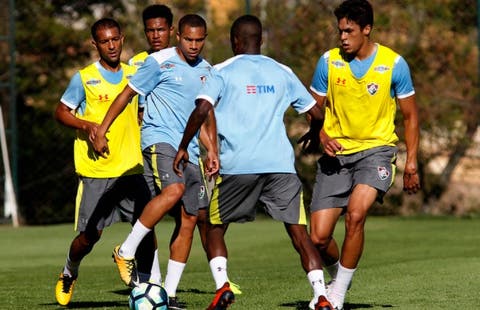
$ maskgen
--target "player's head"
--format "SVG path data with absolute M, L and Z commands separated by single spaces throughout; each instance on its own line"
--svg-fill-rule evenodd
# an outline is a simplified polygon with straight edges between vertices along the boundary
M 168 47 L 170 43 L 170 38 L 173 33 L 174 26 L 173 28 L 172 24 L 173 20 L 173 15 L 169 7 L 165 5 L 159 4 L 155 4 L 147 7 L 143 10 L 142 16 L 144 27 L 144 32 L 146 36 L 150 48 L 149 52 L 154 52 Z
M 106 65 L 113 68 L 117 67 L 120 62 L 120 57 L 123 45 L 124 36 L 123 35 L 119 24 L 115 20 L 108 18 L 102 18 L 93 24 L 91 28 L 92 42 L 96 48 L 100 56 L 100 61 L 102 65 Z
M 362 30 L 367 26 L 373 27 L 374 21 L 374 16 L 373 9 L 370 3 L 366 0 L 346 0 L 337 7 L 334 11 L 334 13 L 338 21 L 344 18 L 350 21 L 354 22 L 359 25 Z
M 259 54 L 262 41 L 262 25 L 260 21 L 256 16 L 250 15 L 243 15 L 235 20 L 231 27 L 230 38 L 232 50 L 235 55 L 240 54 Z
M 200 16 L 196 14 L 187 14 L 180 19 L 178 25 L 177 39 L 178 43 L 178 48 L 182 55 L 179 56 L 183 57 L 190 65 L 196 63 L 203 48 L 207 34 L 207 26 L 205 20 Z
M 370 3 L 366 0 L 346 0 L 339 5 L 334 11 L 334 13 L 337 19 L 339 35 L 343 52 L 349 55 L 355 55 L 368 41 L 373 25 L 374 20 L 373 13 L 373 9 Z

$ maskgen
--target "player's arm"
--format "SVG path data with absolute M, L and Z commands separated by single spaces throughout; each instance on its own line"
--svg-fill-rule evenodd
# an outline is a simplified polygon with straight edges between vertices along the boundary
M 320 143 L 319 137 L 320 131 L 323 125 L 324 117 L 322 110 L 323 101 L 319 101 L 318 95 L 313 92 L 311 92 L 315 99 L 316 103 L 311 109 L 307 111 L 306 118 L 310 125 L 309 131 L 300 138 L 297 143 L 302 144 L 302 148 L 306 154 L 314 153 L 318 152 Z
M 192 139 L 198 131 L 208 116 L 210 112 L 213 108 L 212 104 L 208 101 L 204 99 L 196 99 L 196 107 L 190 116 L 188 121 L 174 161 L 173 168 L 176 173 L 180 176 L 183 174 L 180 168 L 180 163 L 182 162 L 184 166 L 189 160 L 187 149 L 188 145 Z
M 404 171 L 403 182 L 404 180 L 404 191 L 410 194 L 416 193 L 420 188 L 420 184 L 417 163 L 417 156 L 419 144 L 419 133 L 418 112 L 418 108 L 416 103 L 415 94 L 408 97 L 399 99 L 398 100 L 399 106 L 404 119 L 405 135 L 405 140 L 407 152 L 407 156 Z
M 127 85 L 119 95 L 115 99 L 112 103 L 107 112 L 94 137 L 90 136 L 90 138 L 92 141 L 94 149 L 97 153 L 106 158 L 105 154 L 109 154 L 108 143 L 105 135 L 108 130 L 113 122 L 118 116 L 125 108 L 135 95 L 138 93 L 128 85 Z
M 219 167 L 218 153 L 217 134 L 216 121 L 214 111 L 215 110 L 211 109 L 208 114 L 200 129 L 200 141 L 205 147 L 207 151 L 206 159 L 205 164 L 205 170 L 206 176 L 210 178 L 218 173 Z
M 87 135 L 94 134 L 97 129 L 98 124 L 77 118 L 74 114 L 75 111 L 64 104 L 60 102 L 57 107 L 55 113 L 55 119 L 59 122 L 65 126 L 76 129 L 84 131 Z

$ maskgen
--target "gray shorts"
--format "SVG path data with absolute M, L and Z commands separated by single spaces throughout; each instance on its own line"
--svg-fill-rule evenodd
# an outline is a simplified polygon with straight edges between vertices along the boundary
M 102 230 L 116 222 L 121 221 L 127 221 L 132 223 L 138 218 L 147 202 L 150 200 L 150 194 L 146 183 L 142 175 L 137 174 L 113 178 L 94 178 L 80 177 L 76 201 L 75 224 L 75 229 L 81 232 L 92 229 L 95 230 Z
M 310 210 L 312 212 L 324 209 L 347 206 L 351 192 L 357 184 L 365 184 L 377 189 L 378 193 L 377 200 L 382 203 L 384 194 L 386 193 L 393 183 L 396 168 L 395 163 L 398 150 L 396 147 L 386 146 L 381 146 L 349 155 L 341 155 L 334 157 L 324 155 L 317 161 L 317 171 Z
M 144 177 L 150 190 L 152 198 L 160 193 L 161 189 L 176 183 L 181 183 L 185 184 L 185 191 L 180 202 L 184 207 L 186 212 L 191 215 L 198 215 L 198 210 L 207 207 L 209 202 L 204 178 L 199 165 L 189 163 L 183 171 L 183 177 L 178 176 L 173 169 L 173 163 L 177 152 L 170 144 L 164 143 L 158 143 L 147 148 L 143 151 L 144 165 Z M 171 211 L 176 212 L 177 206 Z
M 209 212 L 210 222 L 213 224 L 224 224 L 234 222 L 243 222 L 255 220 L 257 204 L 258 202 L 263 203 L 266 213 L 276 220 L 291 224 L 299 224 L 306 225 L 306 216 L 303 201 L 302 185 L 297 175 L 289 173 L 273 173 L 271 174 L 223 175 L 218 177 L 214 188 L 210 205 Z

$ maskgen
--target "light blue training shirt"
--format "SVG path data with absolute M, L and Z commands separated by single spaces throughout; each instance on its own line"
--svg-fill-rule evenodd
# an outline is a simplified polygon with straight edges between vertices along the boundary
M 219 141 L 221 173 L 226 174 L 292 173 L 296 173 L 294 165 L 294 151 L 287 134 L 284 122 L 284 114 L 291 105 L 298 113 L 306 112 L 315 105 L 315 100 L 289 67 L 285 66 L 266 56 L 260 55 L 249 55 L 242 54 L 233 57 L 220 64 L 214 66 L 214 70 L 197 97 L 204 99 L 215 105 L 215 111 Z
M 129 82 L 129 86 L 142 96 L 146 96 L 146 100 L 141 133 L 141 140 L 142 150 L 156 143 L 168 143 L 177 151 L 189 117 L 195 106 L 195 98 L 206 79 L 212 67 L 208 62 L 200 58 L 193 67 L 179 57 L 175 46 L 151 54 L 146 58 L 145 62 Z M 198 164 L 199 153 L 198 136 L 193 139 L 188 148 L 190 162 Z

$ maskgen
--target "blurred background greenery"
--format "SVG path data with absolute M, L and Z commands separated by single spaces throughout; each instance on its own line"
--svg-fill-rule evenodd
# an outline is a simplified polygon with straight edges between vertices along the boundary
M 9 141 L 17 141 L 17 147 L 13 146 L 14 177 L 16 186 L 21 222 L 25 224 L 44 224 L 72 221 L 77 182 L 73 165 L 73 145 L 74 131 L 64 128 L 53 119 L 53 112 L 62 94 L 75 71 L 98 58 L 90 40 L 90 26 L 96 19 L 106 16 L 118 19 L 126 36 L 122 59 L 126 61 L 134 54 L 147 48 L 141 17 L 142 10 L 149 4 L 164 3 L 170 6 L 174 14 L 174 24 L 185 13 L 198 13 L 206 18 L 208 25 L 208 39 L 203 55 L 212 65 L 232 56 L 229 40 L 229 26 L 235 18 L 246 13 L 257 15 L 264 24 L 263 53 L 291 67 L 308 88 L 317 62 L 322 53 L 337 45 L 338 39 L 335 18 L 332 11 L 341 1 L 269 0 L 207 0 L 149 1 L 145 0 L 89 1 L 85 0 L 15 1 L 15 11 L 10 11 L 6 0 L 2 0 L 2 17 L 14 16 L 15 30 L 16 99 L 12 102 L 4 90 L 0 93 Z M 425 1 L 412 0 L 392 1 L 372 1 L 375 11 L 374 40 L 392 48 L 403 56 L 410 65 L 420 109 L 421 131 L 421 147 L 419 160 L 423 190 L 413 197 L 402 193 L 402 172 L 405 149 L 401 141 L 396 182 L 383 205 L 376 205 L 371 213 L 386 215 L 405 215 L 422 213 L 473 216 L 480 214 L 477 189 L 480 175 L 479 140 L 476 135 L 479 117 L 478 21 L 476 1 L 435 0 Z M 295 141 L 308 129 L 307 121 L 292 110 L 287 113 L 285 120 L 291 139 L 297 150 L 297 168 L 305 187 L 305 202 L 309 204 L 318 155 L 302 155 Z M 0 83 L 7 81 L 11 59 L 7 54 L 9 41 L 0 40 Z M 3 18 L 2 33 L 8 32 L 8 18 Z M 398 123 L 398 134 L 403 139 L 403 127 L 400 116 Z M 14 106 L 16 111 L 14 120 L 8 117 Z M 4 193 L 0 190 L 0 200 Z M 0 169 L 3 178 L 3 165 Z

